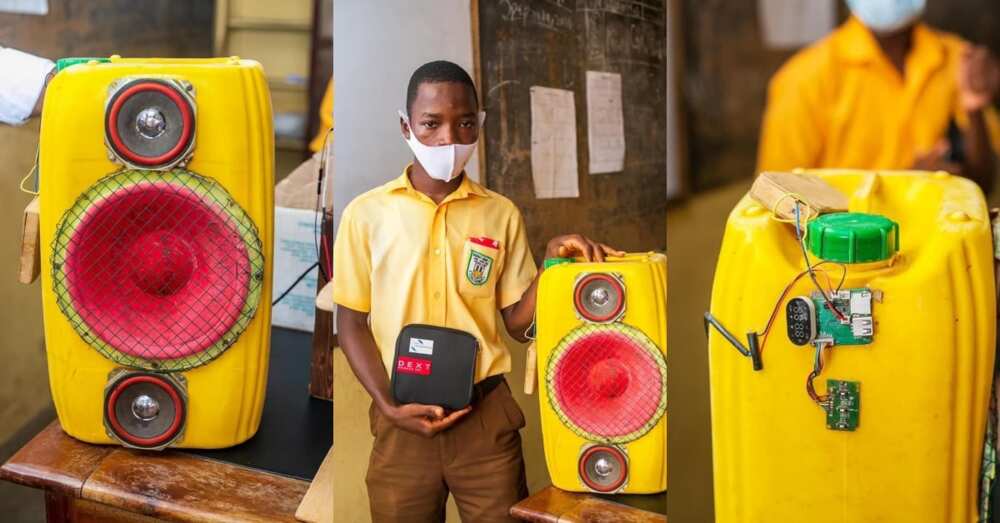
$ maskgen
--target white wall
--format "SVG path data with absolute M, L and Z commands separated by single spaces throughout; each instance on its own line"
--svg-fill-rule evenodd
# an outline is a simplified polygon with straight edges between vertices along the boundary
M 410 75 L 420 64 L 439 59 L 453 61 L 473 75 L 473 58 L 469 0 L 402 1 L 398 0 L 335 0 L 334 5 L 334 75 L 336 79 L 334 153 L 336 172 L 333 188 L 336 224 L 344 207 L 356 196 L 399 175 L 412 156 L 400 133 L 397 110 L 404 109 L 406 89 Z M 467 170 L 475 180 L 478 174 L 475 154 Z

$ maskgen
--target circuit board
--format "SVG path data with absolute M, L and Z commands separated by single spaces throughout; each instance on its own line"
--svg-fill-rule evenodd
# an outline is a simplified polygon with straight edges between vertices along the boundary
M 860 382 L 828 379 L 827 384 L 827 391 L 830 403 L 825 407 L 827 414 L 827 428 L 832 430 L 845 431 L 855 431 L 859 425 L 860 409 Z
M 874 322 L 872 314 L 873 290 L 866 288 L 840 290 L 833 294 L 832 305 L 839 312 L 840 316 L 831 311 L 827 305 L 827 301 L 820 292 L 814 292 L 811 297 L 815 305 L 817 316 L 817 340 L 828 340 L 834 345 L 866 345 L 872 343 L 874 332 Z

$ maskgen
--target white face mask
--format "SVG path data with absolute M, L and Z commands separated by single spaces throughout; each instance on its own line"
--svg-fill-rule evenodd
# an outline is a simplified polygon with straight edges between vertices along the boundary
M 926 0 L 847 0 L 847 4 L 851 11 L 864 25 L 877 34 L 891 34 L 909 25 L 918 19 L 925 10 Z
M 417 160 L 423 167 L 431 178 L 446 182 L 452 180 L 460 174 L 476 148 L 478 140 L 471 144 L 454 144 L 439 146 L 427 146 L 417 139 L 409 120 L 405 113 L 400 110 L 399 115 L 410 129 L 410 136 L 407 140 L 404 134 L 404 139 L 414 154 Z M 480 111 L 479 116 L 479 125 L 481 126 L 486 114 Z

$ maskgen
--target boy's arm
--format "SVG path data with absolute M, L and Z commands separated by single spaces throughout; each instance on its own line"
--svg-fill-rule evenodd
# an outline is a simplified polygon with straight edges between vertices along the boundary
M 556 237 L 549 241 L 546 248 L 545 258 L 582 256 L 588 261 L 604 262 L 606 255 L 617 256 L 622 256 L 626 253 L 612 248 L 602 243 L 596 242 L 578 234 L 571 234 Z M 536 304 L 536 296 L 539 279 L 544 269 L 544 265 L 538 272 L 531 284 L 525 291 L 518 302 L 505 308 L 501 312 L 506 328 L 510 336 L 522 343 L 528 341 L 525 332 L 534 320 Z
M 977 182 L 985 193 L 990 193 L 994 185 L 995 171 L 995 157 L 987 128 L 985 113 L 991 108 L 1000 88 L 1000 66 L 986 47 L 968 45 L 964 48 L 959 58 L 958 80 L 960 103 L 968 118 L 968 127 L 963 130 L 964 145 L 966 162 L 964 175 Z
M 378 349 L 368 325 L 368 314 L 338 304 L 337 317 L 337 329 L 340 346 L 353 372 L 374 401 L 378 410 L 396 425 L 408 431 L 428 437 L 448 428 L 472 408 L 468 407 L 445 416 L 443 408 L 439 406 L 416 404 L 397 405 L 390 392 L 390 382 L 383 365 Z

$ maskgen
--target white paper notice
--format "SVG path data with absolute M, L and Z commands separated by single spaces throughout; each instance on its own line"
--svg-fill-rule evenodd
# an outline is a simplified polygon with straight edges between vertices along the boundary
M 49 9 L 47 0 L 0 0 L 0 12 L 27 14 L 42 15 L 48 14 Z
M 758 18 L 761 22 L 761 30 L 766 47 L 774 49 L 792 49 L 807 45 L 826 35 L 834 28 L 836 21 L 836 0 L 758 0 Z
M 621 172 L 624 168 L 625 150 L 621 78 L 621 74 L 592 71 L 586 71 L 587 93 L 589 160 L 589 174 Z
M 536 197 L 540 199 L 547 198 L 566 198 L 579 196 L 574 92 L 566 90 L 536 86 L 532 86 L 530 90 L 531 106 L 531 165 Z

